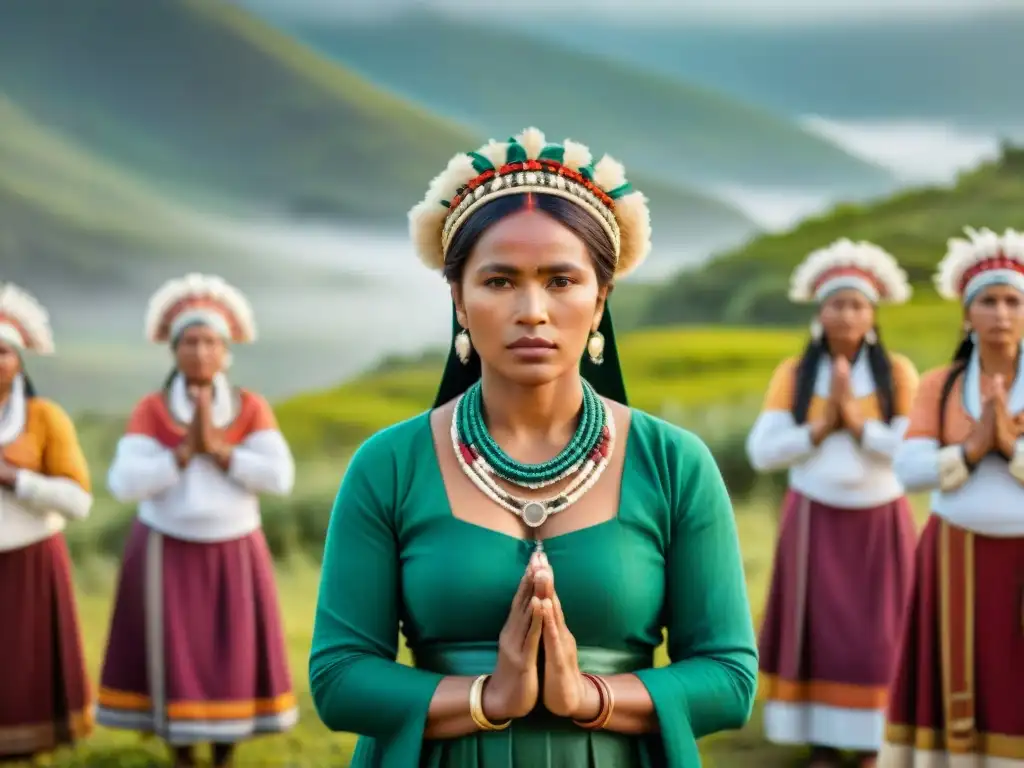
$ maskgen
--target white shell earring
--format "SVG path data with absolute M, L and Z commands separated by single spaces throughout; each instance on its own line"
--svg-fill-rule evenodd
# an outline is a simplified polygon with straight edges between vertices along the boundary
M 869 345 L 873 345 L 877 344 L 878 340 L 876 331 L 872 328 L 873 329 L 869 329 L 864 338 L 865 343 Z
M 820 341 L 823 335 L 823 327 L 818 319 L 814 319 L 810 325 L 810 333 L 812 338 L 816 341 Z
M 464 365 L 468 364 L 471 355 L 472 345 L 467 329 L 463 329 L 454 337 L 454 350 L 461 363 Z
M 605 339 L 602 333 L 598 331 L 593 331 L 588 340 L 587 347 L 587 353 L 592 363 L 596 365 L 601 365 L 604 361 L 603 355 L 605 347 Z

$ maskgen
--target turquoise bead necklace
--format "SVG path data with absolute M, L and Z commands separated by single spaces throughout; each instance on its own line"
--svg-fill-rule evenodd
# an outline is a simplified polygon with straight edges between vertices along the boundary
M 484 420 L 481 388 L 479 383 L 474 384 L 456 403 L 452 417 L 450 430 L 453 449 L 461 468 L 479 490 L 500 506 L 516 514 L 530 527 L 536 528 L 543 524 L 551 514 L 566 509 L 593 488 L 607 466 L 614 444 L 614 422 L 610 410 L 589 384 L 584 381 L 584 393 L 579 422 L 575 434 L 566 447 L 554 459 L 538 464 L 527 464 L 511 458 L 498 446 L 489 433 Z M 537 490 L 569 478 L 569 482 L 550 499 L 520 498 L 499 484 L 496 477 L 518 487 Z
M 591 385 L 583 380 L 583 399 L 579 422 L 573 437 L 561 452 L 550 460 L 537 464 L 527 464 L 513 459 L 500 448 L 489 433 L 483 414 L 482 386 L 479 381 L 472 385 L 456 407 L 459 439 L 483 459 L 498 477 L 518 486 L 535 490 L 549 486 L 567 477 L 580 468 L 601 440 L 606 421 L 603 403 Z

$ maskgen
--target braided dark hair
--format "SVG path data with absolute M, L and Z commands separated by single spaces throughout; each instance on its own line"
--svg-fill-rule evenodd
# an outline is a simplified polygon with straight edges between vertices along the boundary
M 941 390 L 939 405 L 938 438 L 940 444 L 944 444 L 946 405 L 958 378 L 965 372 L 975 347 L 973 335 L 970 330 L 966 330 L 953 355 L 952 365 Z

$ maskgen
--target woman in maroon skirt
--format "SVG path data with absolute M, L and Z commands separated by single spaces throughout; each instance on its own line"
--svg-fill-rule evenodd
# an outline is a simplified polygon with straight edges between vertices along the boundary
M 105 726 L 158 734 L 174 748 L 176 766 L 194 765 L 193 744 L 213 742 L 215 766 L 231 764 L 234 744 L 251 735 L 286 731 L 296 724 L 298 713 L 288 668 L 271 560 L 260 525 L 258 493 L 288 494 L 293 484 L 294 462 L 266 401 L 254 393 L 230 386 L 225 376 L 228 342 L 252 342 L 255 331 L 249 304 L 239 292 L 216 277 L 191 275 L 163 286 L 151 299 L 146 331 L 152 341 L 171 344 L 177 364 L 162 390 L 144 398 L 135 408 L 109 473 L 109 489 L 118 500 L 138 502 L 138 516 L 127 543 L 100 687 L 98 721 Z
M 896 470 L 910 490 L 932 490 L 932 513 L 918 548 L 914 592 L 904 629 L 881 763 L 885 768 L 1024 768 L 1024 445 L 1021 441 L 1024 382 L 1020 367 L 1024 324 L 1024 234 L 969 230 L 967 239 L 953 239 L 935 280 L 942 295 L 963 303 L 966 334 L 952 364 L 925 374 L 914 407 L 906 442 L 897 455 Z
M 842 240 L 809 256 L 793 274 L 791 299 L 819 305 L 811 340 L 802 357 L 784 361 L 773 376 L 763 409 L 746 444 L 752 465 L 761 472 L 789 469 L 789 491 L 785 501 L 771 587 L 759 641 L 765 736 L 775 744 L 811 744 L 810 766 L 838 765 L 842 749 L 857 752 L 860 766 L 872 766 L 882 741 L 887 685 L 895 659 L 899 620 L 910 586 L 915 530 L 909 507 L 892 467 L 893 455 L 902 438 L 918 378 L 909 360 L 885 351 L 875 326 L 875 307 L 878 302 L 900 303 L 911 294 L 905 275 L 890 255 L 871 244 Z
M 93 707 L 84 666 L 72 581 L 72 568 L 62 531 L 67 519 L 86 518 L 92 504 L 89 473 L 72 421 L 57 404 L 37 396 L 22 364 L 22 352 L 53 353 L 53 340 L 47 313 L 32 297 L 11 284 L 0 284 L 0 610 L 7 627 L 0 635 L 0 761 L 23 760 L 87 736 L 93 727 Z

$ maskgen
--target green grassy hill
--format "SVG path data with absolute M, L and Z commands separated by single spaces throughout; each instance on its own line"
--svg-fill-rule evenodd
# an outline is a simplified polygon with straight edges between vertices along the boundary
M 51 279 L 118 282 L 132 272 L 162 260 L 172 260 L 202 249 L 210 260 L 221 252 L 199 232 L 199 224 L 193 214 L 168 202 L 136 179 L 103 162 L 38 123 L 0 95 L 0 278 L 28 282 Z
M 964 226 L 1024 229 L 1024 149 L 1005 147 L 1001 159 L 962 175 L 954 186 L 913 189 L 874 203 L 842 205 L 823 215 L 806 220 L 788 232 L 760 236 L 747 245 L 718 257 L 700 269 L 682 273 L 652 293 L 646 317 L 647 324 L 706 323 L 762 323 L 802 321 L 808 317 L 808 309 L 791 306 L 786 298 L 790 272 L 810 251 L 842 237 L 870 240 L 891 251 L 907 271 L 920 296 L 934 295 L 931 282 L 935 267 L 944 255 L 948 238 L 961 234 Z
M 361 24 L 349 20 L 288 21 L 286 2 L 277 15 L 303 39 L 383 85 L 451 117 L 490 133 L 533 123 L 555 138 L 570 136 L 612 152 L 635 170 L 698 183 L 743 183 L 875 192 L 892 186 L 887 172 L 854 158 L 832 144 L 799 128 L 795 123 L 678 78 L 654 74 L 610 58 L 582 53 L 505 28 L 497 35 L 483 16 L 465 23 L 425 12 L 410 13 L 385 22 Z
M 11 0 L 4 4 L 0 26 L 0 91 L 97 153 L 203 202 L 231 201 L 292 215 L 333 216 L 404 227 L 404 215 L 452 154 L 479 146 L 481 137 L 388 94 L 233 5 L 195 0 L 150 0 L 145 3 L 126 3 L 121 0 L 57 0 L 44 6 L 33 0 Z M 746 234 L 754 227 L 751 221 L 728 205 L 652 181 L 661 211 L 692 211 L 693 219 Z M 502 134 L 526 127 L 515 123 L 503 128 Z
M 229 3 L 200 0 L 149 0 L 141 4 L 118 0 L 57 0 L 43 4 L 30 0 L 10 0 L 4 4 L 0 26 L 0 89 L 51 125 L 59 126 L 92 150 L 190 192 L 218 195 L 289 212 L 342 214 L 366 220 L 401 217 L 452 153 L 479 141 L 465 131 L 378 90 L 353 73 L 331 63 Z

